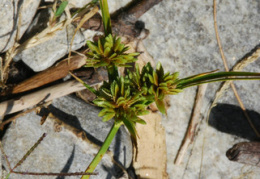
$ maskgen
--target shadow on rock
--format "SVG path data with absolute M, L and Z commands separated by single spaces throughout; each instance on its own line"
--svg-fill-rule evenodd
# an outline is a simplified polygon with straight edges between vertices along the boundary
M 42 108 L 41 113 L 38 115 L 43 116 L 45 113 L 45 115 L 50 112 L 55 116 L 65 123 L 77 129 L 84 131 L 88 139 L 92 141 L 94 143 L 100 146 L 102 146 L 103 143 L 95 137 L 85 130 L 82 127 L 79 120 L 76 116 L 69 114 L 59 109 L 52 105 L 49 105 L 48 108 Z
M 253 141 L 260 141 L 254 132 L 240 107 L 238 106 L 227 104 L 217 104 L 217 106 L 212 109 L 209 118 L 209 125 L 222 132 L 223 132 L 247 139 Z M 251 110 L 246 110 L 249 115 L 256 129 L 260 129 L 260 114 L 256 112 Z
M 61 171 L 61 173 L 68 173 L 69 170 L 72 164 L 74 158 L 75 152 L 75 144 L 73 147 L 73 150 L 71 154 L 66 163 L 66 164 Z M 65 176 L 59 176 L 55 179 L 65 179 Z

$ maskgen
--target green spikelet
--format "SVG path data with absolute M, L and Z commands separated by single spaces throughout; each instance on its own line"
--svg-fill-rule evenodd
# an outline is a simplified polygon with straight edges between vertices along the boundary
M 121 38 L 117 38 L 116 36 L 113 37 L 110 33 L 108 36 L 100 38 L 97 42 L 86 41 L 90 51 L 86 54 L 88 58 L 86 61 L 86 67 L 94 67 L 109 66 L 113 65 L 120 66 L 130 66 L 126 64 L 128 64 L 136 61 L 138 59 L 134 58 L 140 54 L 138 53 L 126 53 L 126 52 L 129 48 L 124 46 L 126 45 L 121 43 Z

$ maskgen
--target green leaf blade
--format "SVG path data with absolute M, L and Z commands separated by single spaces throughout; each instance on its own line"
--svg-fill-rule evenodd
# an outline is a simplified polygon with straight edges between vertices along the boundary
M 56 12 L 55 13 L 55 18 L 60 17 L 65 10 L 66 6 L 68 5 L 68 1 L 63 1 L 60 5 Z
M 166 110 L 165 105 L 163 101 L 164 100 L 159 100 L 158 98 L 155 102 L 159 111 L 163 114 L 166 114 Z

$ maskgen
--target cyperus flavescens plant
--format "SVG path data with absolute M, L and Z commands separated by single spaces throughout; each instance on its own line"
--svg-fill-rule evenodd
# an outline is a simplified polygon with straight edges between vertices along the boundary
M 104 36 L 100 38 L 97 42 L 86 42 L 90 50 L 87 54 L 86 67 L 104 67 L 108 70 L 109 81 L 104 83 L 97 91 L 76 77 L 75 78 L 85 85 L 87 89 L 94 93 L 98 97 L 92 102 L 96 105 L 103 108 L 99 114 L 99 116 L 103 117 L 103 121 L 107 121 L 114 118 L 114 124 L 112 128 L 99 151 L 86 170 L 86 172 L 93 172 L 107 150 L 115 135 L 121 125 L 125 125 L 135 141 L 136 140 L 137 132 L 135 128 L 136 123 L 146 124 L 144 123 L 146 122 L 138 117 L 148 113 L 147 106 L 154 102 L 155 102 L 160 112 L 166 115 L 166 111 L 163 100 L 166 95 L 172 95 L 177 94 L 187 87 L 207 83 L 230 80 L 253 80 L 260 79 L 260 73 L 240 72 L 209 72 L 196 75 L 181 79 L 178 78 L 178 73 L 165 73 L 161 64 L 158 62 L 156 69 L 153 69 L 150 63 L 146 64 L 141 71 L 138 65 L 136 65 L 134 71 L 128 71 L 125 76 L 120 76 L 117 69 L 118 66 L 127 66 L 131 63 L 137 60 L 138 53 L 129 53 L 125 52 L 129 49 L 122 44 L 119 38 L 112 34 L 111 24 L 107 1 L 105 0 L 100 0 L 100 5 L 104 28 Z M 82 176 L 83 179 L 89 178 L 89 176 Z

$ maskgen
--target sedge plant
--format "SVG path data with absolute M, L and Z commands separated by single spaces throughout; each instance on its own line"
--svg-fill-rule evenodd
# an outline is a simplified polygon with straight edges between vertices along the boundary
M 98 116 L 103 117 L 104 122 L 114 118 L 114 123 L 108 135 L 99 151 L 87 168 L 85 172 L 92 173 L 108 149 L 120 126 L 124 125 L 128 130 L 132 137 L 134 144 L 137 139 L 137 132 L 135 127 L 137 123 L 143 124 L 147 123 L 138 116 L 147 115 L 150 112 L 146 109 L 151 103 L 155 102 L 159 110 L 162 114 L 166 114 L 166 110 L 164 102 L 165 96 L 178 94 L 186 88 L 202 84 L 207 83 L 231 80 L 260 80 L 260 73 L 242 72 L 215 72 L 217 71 L 203 73 L 180 79 L 178 77 L 178 72 L 172 73 L 165 73 L 161 63 L 158 63 L 155 70 L 148 62 L 141 70 L 137 64 L 132 72 L 128 70 L 126 76 L 120 76 L 118 72 L 118 67 L 129 67 L 131 63 L 135 62 L 139 53 L 127 53 L 128 47 L 121 43 L 121 39 L 112 33 L 111 22 L 109 13 L 107 0 L 100 0 L 100 5 L 104 29 L 104 36 L 100 37 L 97 42 L 88 41 L 87 44 L 90 50 L 87 53 L 86 67 L 95 67 L 93 68 L 103 67 L 107 69 L 109 79 L 108 81 L 104 81 L 102 86 L 97 91 L 72 74 L 72 76 L 82 83 L 85 87 L 97 96 L 93 103 L 97 106 L 102 108 Z M 87 179 L 91 176 L 85 175 L 81 179 Z

